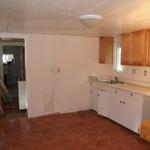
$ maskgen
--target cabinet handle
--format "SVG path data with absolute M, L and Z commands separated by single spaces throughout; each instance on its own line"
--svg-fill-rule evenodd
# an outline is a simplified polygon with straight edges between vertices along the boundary
M 122 103 L 122 101 L 119 102 Z
M 130 96 L 133 96 L 133 93 L 130 93 Z
M 97 96 L 100 96 L 98 93 Z
M 122 103 L 125 104 L 125 102 Z

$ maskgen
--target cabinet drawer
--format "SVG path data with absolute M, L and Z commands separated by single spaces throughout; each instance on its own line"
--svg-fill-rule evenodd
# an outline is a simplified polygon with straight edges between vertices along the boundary
M 144 97 L 142 95 L 132 92 L 127 92 L 129 93 L 125 96 L 127 96 L 134 99 L 142 99 Z
M 124 96 L 133 98 L 138 99 L 142 99 L 143 97 L 143 95 L 137 94 L 137 93 L 125 90 L 117 89 L 118 88 L 113 88 L 109 91 L 115 94 L 118 94 Z
M 119 94 L 120 96 L 120 94 L 124 96 L 130 95 L 128 93 L 128 91 L 123 90 L 115 88 L 113 88 L 109 91 L 115 94 Z

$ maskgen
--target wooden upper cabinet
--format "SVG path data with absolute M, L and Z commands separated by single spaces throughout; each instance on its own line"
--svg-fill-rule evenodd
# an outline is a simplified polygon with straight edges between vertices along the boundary
M 114 38 L 112 37 L 100 37 L 99 40 L 99 63 L 101 63 L 112 64 L 113 62 L 113 46 Z
M 146 30 L 146 40 L 147 44 L 146 47 L 147 45 L 146 50 L 146 66 L 150 66 L 150 29 L 148 30 Z
M 130 64 L 140 66 L 145 66 L 146 59 L 145 61 L 146 53 L 146 32 L 144 31 L 139 31 L 135 32 L 132 32 L 132 42 L 131 47 L 132 47 L 131 51 L 132 51 L 131 53 L 131 57 L 132 63 Z
M 121 64 L 124 65 L 130 65 L 131 63 L 131 58 L 130 54 L 131 50 L 131 34 L 129 33 L 125 33 L 121 35 L 121 50 L 122 48 L 121 53 Z
M 126 65 L 144 66 L 146 65 L 146 44 L 147 46 L 146 37 L 146 31 L 142 30 L 144 31 L 139 31 L 128 33 L 122 34 L 121 37 L 121 46 L 122 50 L 121 59 L 121 64 Z

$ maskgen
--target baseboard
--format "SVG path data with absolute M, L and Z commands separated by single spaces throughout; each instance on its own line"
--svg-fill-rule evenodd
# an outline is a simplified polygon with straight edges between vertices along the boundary
M 81 111 L 89 110 L 91 108 L 88 107 L 86 107 L 84 108 L 71 109 L 66 110 L 62 111 L 64 110 L 60 111 L 60 113 L 69 113 Z
M 91 108 L 88 107 L 83 108 L 71 109 L 66 110 L 62 111 L 64 110 L 60 111 L 54 112 L 48 112 L 41 114 L 29 114 L 31 115 L 27 117 L 29 118 L 42 117 L 42 116 L 53 115 L 66 113 L 70 113 L 75 112 L 88 110 Z

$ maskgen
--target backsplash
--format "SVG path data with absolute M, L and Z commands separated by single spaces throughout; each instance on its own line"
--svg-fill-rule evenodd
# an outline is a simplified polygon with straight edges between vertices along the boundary
M 110 68 L 110 72 L 111 76 L 116 76 L 122 81 L 130 83 L 139 85 L 143 86 L 150 87 L 150 67 L 146 67 L 130 66 L 125 66 L 125 70 L 122 72 L 115 72 L 113 69 L 113 67 Z

